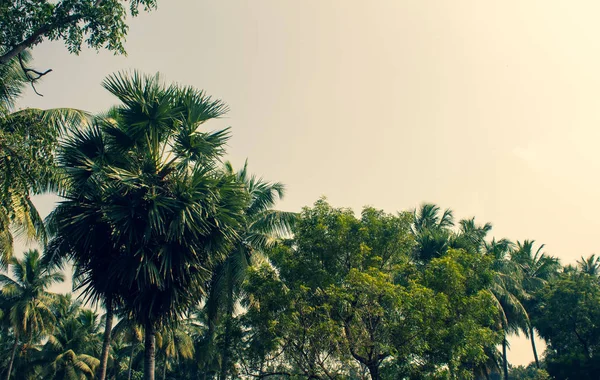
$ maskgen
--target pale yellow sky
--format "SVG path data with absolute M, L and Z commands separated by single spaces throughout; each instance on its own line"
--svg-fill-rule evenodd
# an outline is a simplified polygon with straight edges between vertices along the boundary
M 495 236 L 513 239 L 533 239 L 546 244 L 546 251 L 568 263 L 596 251 L 600 209 L 597 194 L 600 159 L 595 149 L 600 137 L 600 4 L 596 1 L 366 1 L 352 0 L 252 1 L 162 0 L 158 11 L 133 19 L 127 44 L 128 57 L 85 51 L 78 57 L 70 56 L 60 44 L 45 43 L 33 50 L 37 66 L 54 70 L 38 88 L 45 96 L 27 95 L 20 105 L 43 107 L 69 106 L 98 112 L 115 102 L 99 85 L 104 76 L 118 70 L 134 68 L 150 73 L 160 71 L 169 80 L 196 86 L 226 101 L 232 109 L 227 118 L 211 124 L 213 128 L 233 126 L 228 158 L 238 165 L 248 156 L 252 171 L 288 184 L 288 195 L 280 207 L 295 211 L 325 194 L 334 205 L 359 209 L 366 204 L 392 211 L 412 208 L 425 201 L 453 208 L 459 217 L 475 216 L 481 222 L 493 222 Z M 532 359 L 528 340 L 514 340 L 509 359 L 514 363 L 527 363 Z M 43 209 L 50 210 L 54 198 L 47 196 L 40 202 Z

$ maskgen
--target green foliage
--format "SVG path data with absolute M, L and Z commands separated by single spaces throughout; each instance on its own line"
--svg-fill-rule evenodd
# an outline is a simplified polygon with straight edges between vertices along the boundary
M 549 380 L 550 378 L 549 374 L 545 370 L 536 368 L 535 364 L 533 363 L 526 367 L 522 366 L 514 367 L 510 368 L 509 373 L 509 380 Z
M 126 21 L 128 7 L 130 15 L 136 16 L 141 8 L 147 11 L 156 7 L 156 0 L 132 0 L 128 1 L 114 0 L 63 0 L 57 1 L 40 0 L 36 1 L 9 1 L 0 3 L 0 64 L 5 64 L 24 49 L 32 47 L 45 40 L 63 40 L 70 53 L 79 53 L 83 44 L 95 49 L 105 48 L 116 53 L 124 54 L 125 50 L 123 45 L 128 29 Z
M 43 222 L 29 196 L 57 189 L 60 183 L 56 175 L 54 156 L 61 132 L 84 122 L 86 118 L 86 113 L 71 109 L 58 109 L 44 110 L 34 109 L 14 110 L 15 103 L 28 81 L 16 61 L 12 61 L 5 65 L 0 65 L 0 267 L 6 268 L 8 261 L 13 254 L 13 232 L 28 239 L 36 239 L 42 242 L 46 241 L 46 233 Z M 29 54 L 25 51 L 22 58 L 24 62 L 29 61 Z
M 534 313 L 534 324 L 540 334 L 548 343 L 545 360 L 549 374 L 556 379 L 595 379 L 600 370 L 598 353 L 600 348 L 600 295 L 600 286 L 596 278 L 582 272 L 568 273 L 562 274 L 548 283 L 545 287 L 538 292 L 539 304 Z
M 366 207 L 358 220 L 349 209 L 335 209 L 322 199 L 311 208 L 304 208 L 297 223 L 293 240 L 272 249 L 269 256 L 276 270 L 265 264 L 253 271 L 246 284 L 248 311 L 244 321 L 249 329 L 260 334 L 250 336 L 248 344 L 259 375 L 266 371 L 294 373 L 304 376 L 352 376 L 367 372 L 373 379 L 393 374 L 399 378 L 425 372 L 433 376 L 449 365 L 456 375 L 465 376 L 473 372 L 473 367 L 486 360 L 486 347 L 500 340 L 495 328 L 496 309 L 490 294 L 486 289 L 492 280 L 491 259 L 478 253 L 452 249 L 441 256 L 425 263 L 412 261 L 415 242 L 411 228 L 413 217 L 409 212 L 392 215 Z M 448 222 L 450 213 L 446 213 L 444 224 Z

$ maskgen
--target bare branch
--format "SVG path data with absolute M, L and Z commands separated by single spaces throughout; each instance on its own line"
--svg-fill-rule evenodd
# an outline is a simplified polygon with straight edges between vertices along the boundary
M 21 68 L 25 74 L 28 80 L 30 81 L 32 88 L 37 95 L 42 96 L 44 96 L 43 95 L 39 93 L 35 87 L 35 82 L 41 78 L 43 76 L 53 71 L 51 70 L 53 69 L 49 69 L 43 72 L 37 71 L 37 70 L 26 67 L 23 61 L 22 56 L 21 54 L 18 54 L 18 57 Z M 32 73 L 38 76 L 35 76 L 35 77 L 30 74 Z

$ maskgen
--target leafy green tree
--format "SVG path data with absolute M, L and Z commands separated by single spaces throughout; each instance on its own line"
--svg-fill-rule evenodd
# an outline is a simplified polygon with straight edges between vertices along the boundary
M 451 376 L 468 379 L 472 377 L 474 372 L 483 365 L 488 365 L 488 359 L 495 353 L 489 349 L 502 341 L 496 327 L 497 307 L 493 296 L 489 290 L 490 285 L 494 278 L 494 272 L 490 257 L 461 249 L 450 249 L 446 255 L 432 260 L 425 269 L 425 285 L 442 296 L 438 298 L 446 311 L 441 322 L 434 325 L 436 329 L 428 341 L 429 352 L 424 356 L 429 362 L 438 366 L 447 366 Z
M 600 285 L 595 278 L 586 273 L 578 272 L 566 272 L 549 281 L 537 294 L 540 304 L 534 316 L 534 324 L 539 333 L 548 343 L 546 351 L 545 361 L 548 373 L 555 379 L 595 379 L 600 370 L 600 359 L 598 354 L 600 350 L 600 326 L 597 322 L 600 318 Z
M 28 49 L 46 40 L 59 40 L 63 41 L 71 53 L 78 53 L 83 43 L 92 48 L 98 49 L 103 48 L 121 54 L 125 53 L 123 43 L 127 34 L 128 27 L 126 23 L 127 11 L 125 3 L 129 3 L 129 14 L 133 16 L 138 15 L 139 9 L 150 10 L 156 7 L 156 0 L 132 0 L 128 1 L 112 0 L 61 0 L 57 1 L 45 0 L 31 2 L 1 2 L 0 7 L 0 65 L 5 65 Z
M 551 378 L 546 371 L 538 368 L 536 363 L 532 363 L 526 367 L 522 366 L 512 367 L 509 370 L 509 380 L 548 380 Z
M 13 276 L 12 278 L 0 273 L 0 280 L 3 306 L 11 327 L 14 341 L 6 375 L 7 380 L 11 378 L 13 365 L 18 347 L 20 343 L 29 343 L 52 330 L 56 320 L 51 309 L 52 295 L 47 289 L 53 284 L 64 281 L 62 274 L 46 267 L 41 263 L 39 251 L 35 250 L 28 250 L 22 259 L 10 258 L 10 266 Z
M 304 208 L 296 228 L 293 242 L 287 246 L 280 246 L 269 255 L 280 274 L 288 299 L 283 314 L 274 317 L 286 331 L 279 334 L 284 339 L 287 357 L 292 359 L 295 369 L 305 376 L 323 376 L 330 378 L 340 375 L 339 368 L 364 367 L 373 379 L 381 379 L 381 366 L 386 361 L 418 354 L 428 335 L 430 325 L 423 323 L 439 314 L 435 293 L 421 286 L 411 277 L 417 270 L 409 261 L 414 242 L 410 230 L 412 216 L 408 213 L 389 215 L 371 208 L 365 208 L 358 220 L 349 209 L 334 209 L 324 200 L 320 200 L 311 208 Z
M 275 269 L 267 262 L 250 268 L 244 287 L 249 296 L 245 299 L 247 312 L 242 318 L 245 327 L 249 329 L 245 341 L 245 351 L 244 360 L 247 364 L 248 375 L 261 377 L 270 376 L 283 376 L 303 378 L 335 378 L 343 374 L 343 370 L 353 364 L 340 357 L 342 349 L 341 328 L 331 316 L 331 305 L 316 302 L 310 288 L 300 287 L 293 291 L 279 278 Z M 283 247 L 274 247 L 277 250 Z

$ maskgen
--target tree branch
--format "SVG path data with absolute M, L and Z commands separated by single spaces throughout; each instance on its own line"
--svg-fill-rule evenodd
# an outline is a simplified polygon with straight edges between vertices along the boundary
M 69 24 L 80 20 L 84 16 L 81 14 L 74 14 L 56 22 L 43 25 L 34 32 L 27 38 L 14 46 L 0 57 L 0 64 L 7 64 L 25 50 L 37 44 L 42 37 L 48 33 L 60 27 L 60 26 Z
M 44 96 L 43 95 L 39 93 L 35 87 L 35 82 L 45 75 L 52 71 L 52 69 L 49 69 L 43 72 L 40 72 L 36 70 L 26 67 L 22 59 L 22 58 L 21 54 L 18 54 L 18 57 L 19 63 L 28 80 L 29 80 L 34 91 L 37 95 L 42 96 Z M 33 77 L 30 73 L 34 73 L 38 77 Z

